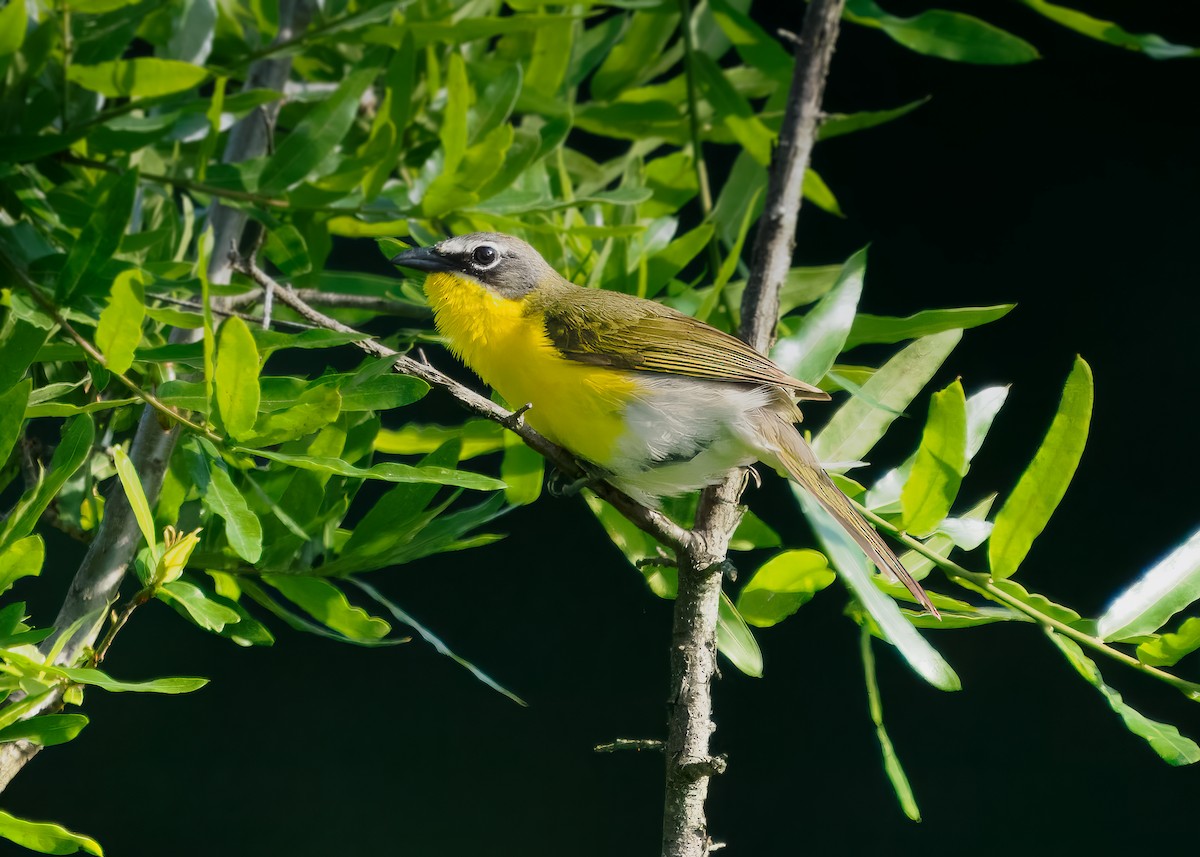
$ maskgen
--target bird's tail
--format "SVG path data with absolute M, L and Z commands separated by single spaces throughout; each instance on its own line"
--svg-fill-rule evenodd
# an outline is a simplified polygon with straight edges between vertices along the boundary
M 769 449 L 778 464 L 826 510 L 861 548 L 879 569 L 888 571 L 901 581 L 918 602 L 934 616 L 940 618 L 939 613 L 920 584 L 915 580 L 880 536 L 857 510 L 847 496 L 840 491 L 821 466 L 814 452 L 792 424 L 780 416 L 769 411 L 760 411 L 759 435 L 770 444 Z

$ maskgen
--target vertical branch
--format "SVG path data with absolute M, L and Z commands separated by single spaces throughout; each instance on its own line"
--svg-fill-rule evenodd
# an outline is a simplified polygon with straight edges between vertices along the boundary
M 57 659 L 62 663 L 74 663 L 82 652 L 95 642 L 102 624 L 98 619 L 118 597 L 120 585 L 141 539 L 141 531 L 123 490 L 112 491 L 97 533 L 73 579 L 53 626 L 61 632 L 79 624 Z M 153 505 L 160 490 L 179 431 L 178 425 L 163 425 L 154 409 L 148 406 L 144 410 L 128 454 L 138 474 L 148 500 Z M 274 113 L 267 113 L 265 107 L 251 113 L 232 128 L 223 160 L 227 163 L 259 157 L 268 150 Z M 264 58 L 251 65 L 246 86 L 268 88 L 281 91 L 290 73 L 291 61 L 287 58 Z M 40 749 L 40 745 L 19 741 L 0 744 L 0 792 Z M 275 40 L 277 44 L 291 39 L 308 25 L 312 0 L 282 0 L 280 12 L 280 28 Z M 217 237 L 231 246 L 241 239 L 246 223 L 246 215 L 229 207 L 215 206 L 210 219 Z M 229 280 L 229 253 L 214 253 L 208 274 L 212 280 L 226 284 Z M 26 714 L 26 718 L 62 706 L 62 696 L 57 692 Z M 172 342 L 190 341 L 196 332 L 178 329 L 172 332 Z M 47 652 L 55 640 L 53 636 L 42 645 Z
M 702 494 L 692 539 L 679 554 L 679 592 L 674 606 L 666 755 L 666 789 L 662 857 L 705 857 L 711 848 L 704 807 L 710 778 L 724 770 L 724 758 L 711 756 L 710 741 L 713 732 L 711 684 L 716 671 L 716 626 L 728 544 L 742 515 L 738 502 L 744 483 L 744 473 L 734 472 Z M 760 351 L 768 349 L 777 322 L 780 288 L 790 266 L 803 182 L 820 118 L 820 106 L 844 0 L 811 0 L 805 15 L 802 33 L 795 46 L 795 65 L 778 146 L 774 154 L 763 215 L 757 229 L 749 282 L 743 297 L 741 337 Z

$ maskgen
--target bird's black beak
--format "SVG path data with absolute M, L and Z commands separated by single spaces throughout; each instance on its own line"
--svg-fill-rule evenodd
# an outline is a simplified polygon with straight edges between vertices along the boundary
M 429 272 L 456 270 L 456 265 L 448 259 L 429 247 L 417 247 L 400 253 L 390 260 L 393 265 Z

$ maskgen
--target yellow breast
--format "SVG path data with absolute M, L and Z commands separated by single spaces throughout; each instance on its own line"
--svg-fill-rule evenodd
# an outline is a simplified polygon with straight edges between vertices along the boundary
M 611 369 L 586 365 L 563 358 L 547 337 L 541 319 L 526 314 L 526 301 L 501 298 L 475 281 L 445 273 L 431 273 L 424 284 L 440 332 L 446 337 L 453 352 L 515 408 L 530 402 L 532 407 L 525 417 L 530 425 L 549 439 L 588 460 L 603 466 L 610 462 L 625 426 L 621 415 L 636 386 L 629 376 Z

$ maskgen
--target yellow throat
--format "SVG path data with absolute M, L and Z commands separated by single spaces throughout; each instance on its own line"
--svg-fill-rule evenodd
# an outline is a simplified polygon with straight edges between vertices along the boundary
M 452 352 L 515 408 L 530 402 L 532 407 L 525 416 L 529 424 L 547 438 L 602 466 L 608 463 L 625 428 L 622 413 L 636 391 L 636 381 L 625 372 L 567 360 L 551 345 L 541 317 L 533 314 L 527 298 L 511 299 L 499 296 L 471 278 L 440 272 L 428 275 L 424 288 L 435 314 L 437 328 L 447 339 Z

